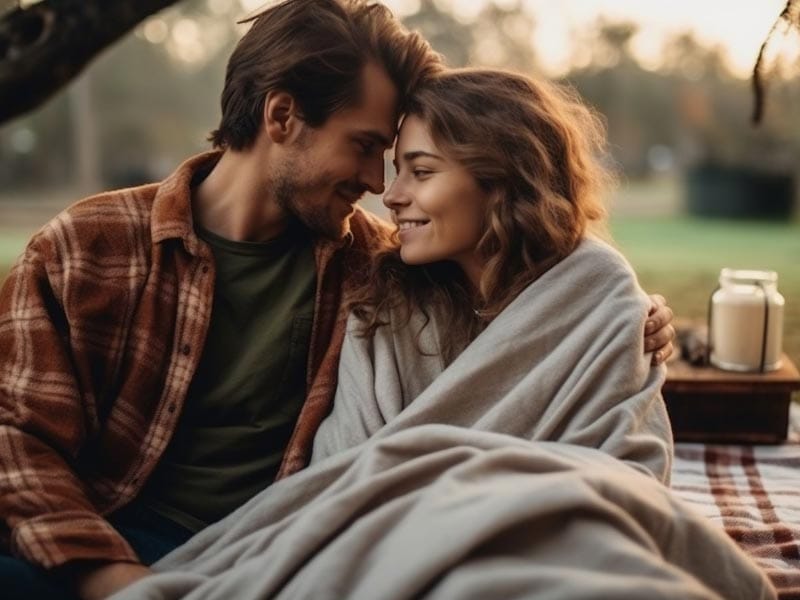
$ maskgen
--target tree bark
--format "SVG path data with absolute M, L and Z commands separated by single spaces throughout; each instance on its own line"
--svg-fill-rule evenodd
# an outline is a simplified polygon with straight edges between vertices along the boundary
M 0 19 L 0 124 L 39 106 L 81 72 L 90 61 L 105 48 L 123 36 L 144 19 L 180 0 L 145 0 L 127 1 L 105 0 L 44 0 L 25 9 L 12 10 Z

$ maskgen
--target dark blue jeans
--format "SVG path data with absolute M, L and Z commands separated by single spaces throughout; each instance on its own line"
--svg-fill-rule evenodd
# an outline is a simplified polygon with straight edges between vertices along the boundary
M 134 549 L 142 562 L 148 566 L 190 538 L 194 534 L 178 524 L 134 503 L 113 514 L 109 519 L 112 524 Z M 75 596 L 67 590 L 66 586 L 56 580 L 45 571 L 28 562 L 0 553 L 0 596 L 6 600 L 75 600 Z

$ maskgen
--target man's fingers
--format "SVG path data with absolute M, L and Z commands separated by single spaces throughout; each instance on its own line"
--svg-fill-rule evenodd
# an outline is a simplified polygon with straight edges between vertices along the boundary
M 657 366 L 664 362 L 672 355 L 673 351 L 673 345 L 674 344 L 670 343 L 662 349 L 655 352 L 652 356 L 651 363 L 653 366 Z
M 651 315 L 655 312 L 661 307 L 667 306 L 666 300 L 664 296 L 660 294 L 650 294 L 651 306 L 649 310 L 648 314 Z
M 671 343 L 675 336 L 675 331 L 673 325 L 667 325 L 648 335 L 645 341 L 645 349 L 648 351 L 659 350 Z
M 660 294 L 650 294 L 651 304 L 645 326 L 645 351 L 653 353 L 651 361 L 653 365 L 658 365 L 667 360 L 674 350 L 672 343 L 675 337 L 675 329 L 671 324 L 673 317 L 673 311 L 666 303 L 666 299 Z
M 645 326 L 645 334 L 649 336 L 661 329 L 664 329 L 667 324 L 671 323 L 673 316 L 673 311 L 669 306 L 662 305 L 652 310 L 652 307 Z M 672 330 L 671 336 L 674 336 L 674 330 Z
M 648 335 L 645 339 L 645 351 L 659 351 L 671 344 L 675 336 L 675 331 L 673 325 L 669 325 L 657 330 L 653 333 Z

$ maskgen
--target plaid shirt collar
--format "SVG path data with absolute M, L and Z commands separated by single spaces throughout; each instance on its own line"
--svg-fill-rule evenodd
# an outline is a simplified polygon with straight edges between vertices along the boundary
M 186 161 L 160 184 L 153 203 L 151 237 L 154 244 L 170 239 L 181 239 L 187 252 L 193 256 L 208 258 L 210 252 L 206 244 L 195 234 L 191 202 L 192 196 L 191 189 L 212 170 L 224 151 L 214 150 L 193 156 Z M 315 247 L 318 257 L 330 257 L 339 249 L 352 246 L 354 238 L 352 232 L 348 232 L 342 240 L 332 240 L 325 238 L 316 238 Z

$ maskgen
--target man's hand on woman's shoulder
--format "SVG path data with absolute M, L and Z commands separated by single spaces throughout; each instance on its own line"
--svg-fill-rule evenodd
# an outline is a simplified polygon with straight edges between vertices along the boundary
M 645 327 L 645 352 L 653 352 L 651 363 L 655 366 L 664 362 L 674 352 L 673 341 L 675 337 L 675 330 L 671 323 L 673 318 L 673 311 L 667 304 L 665 298 L 659 294 L 650 294 L 651 305 Z

